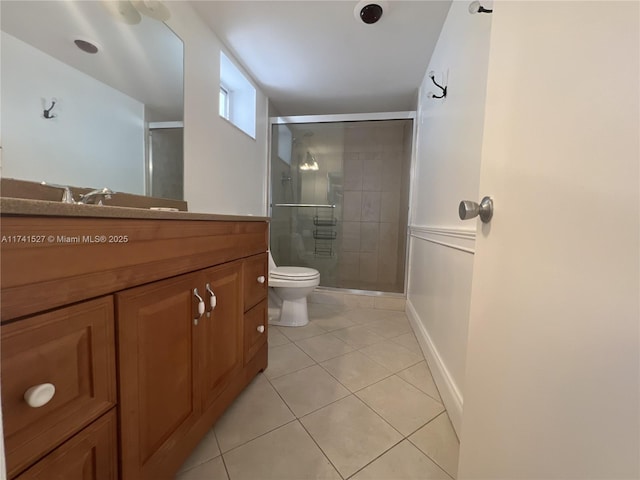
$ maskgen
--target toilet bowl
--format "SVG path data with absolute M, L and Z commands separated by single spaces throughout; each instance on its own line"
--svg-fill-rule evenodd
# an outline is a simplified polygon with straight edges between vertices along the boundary
M 280 309 L 272 314 L 270 307 L 269 323 L 278 326 L 305 326 L 308 322 L 307 296 L 320 284 L 320 275 L 318 271 L 312 268 L 288 266 L 284 267 L 277 267 L 269 251 L 269 304 Z

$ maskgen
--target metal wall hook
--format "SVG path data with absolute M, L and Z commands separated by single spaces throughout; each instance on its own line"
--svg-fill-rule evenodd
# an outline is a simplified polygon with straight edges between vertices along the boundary
M 447 94 L 447 86 L 443 86 L 436 82 L 435 77 L 435 72 L 431 71 L 428 74 L 429 78 L 431 79 L 435 86 L 436 86 L 441 89 L 442 93 L 441 95 L 435 95 L 434 93 L 430 92 L 428 94 L 428 98 L 446 98 Z
M 53 98 L 51 105 L 48 109 L 44 109 L 43 114 L 43 115 L 45 119 L 49 119 L 56 118 L 56 115 L 51 114 L 51 112 L 55 106 L 56 104 L 55 98 L 54 100 Z
M 482 6 L 479 1 L 474 1 L 470 3 L 469 8 L 469 13 L 473 14 L 480 13 L 492 13 L 494 9 L 488 9 Z

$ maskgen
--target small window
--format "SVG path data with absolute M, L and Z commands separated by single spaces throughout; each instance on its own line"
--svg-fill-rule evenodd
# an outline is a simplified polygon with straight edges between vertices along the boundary
M 219 115 L 228 120 L 229 120 L 229 92 L 225 87 L 221 85 L 220 87 L 219 100 Z
M 220 52 L 220 107 L 219 114 L 250 136 L 255 139 L 256 129 L 256 90 L 246 77 L 234 63 L 222 52 Z M 223 95 L 225 100 L 223 103 Z

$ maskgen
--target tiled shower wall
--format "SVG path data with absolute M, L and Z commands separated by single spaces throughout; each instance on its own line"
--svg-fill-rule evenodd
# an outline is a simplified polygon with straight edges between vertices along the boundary
M 408 204 L 409 178 L 412 138 L 412 122 L 408 120 L 396 120 L 350 124 L 346 126 L 344 149 L 344 170 L 343 191 L 344 197 L 341 236 L 339 240 L 340 261 L 338 262 L 339 286 L 345 288 L 394 292 L 403 292 Z

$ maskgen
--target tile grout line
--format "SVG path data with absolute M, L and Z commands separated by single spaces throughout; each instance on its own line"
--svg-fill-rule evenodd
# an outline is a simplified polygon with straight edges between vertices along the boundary
M 318 367 L 319 365 L 324 370 L 341 385 L 345 388 L 352 394 L 354 394 L 364 388 L 366 388 L 371 385 L 366 386 L 356 390 L 357 391 L 352 391 L 348 386 L 344 384 L 325 367 L 320 363 L 318 363 Z M 381 379 L 374 382 L 374 383 L 378 383 L 378 382 L 388 378 L 395 374 L 391 373 L 390 374 Z M 333 358 L 329 360 L 335 360 L 335 359 L 340 357 L 341 356 L 345 356 L 354 352 L 353 351 Z M 376 363 L 378 362 L 373 362 Z
M 340 478 L 344 480 L 345 478 L 342 474 L 334 464 L 313 436 L 307 429 L 305 425 L 299 420 L 301 419 L 297 419 L 298 422 L 307 434 L 318 448 L 322 454 L 331 465 L 338 474 Z M 348 397 L 344 397 L 342 398 L 346 398 Z
M 433 380 L 433 376 L 427 365 L 426 367 L 433 382 L 437 392 L 438 392 L 439 398 L 437 398 L 405 379 L 403 380 L 419 390 L 423 393 L 436 401 L 444 406 L 444 403 L 441 397 L 437 386 Z M 397 374 L 405 371 L 416 366 L 418 364 L 414 364 L 396 373 Z M 422 361 L 426 364 L 426 359 Z M 422 362 L 417 363 L 423 363 Z M 446 411 L 446 406 L 445 409 Z
M 245 446 L 249 443 L 268 434 L 297 420 L 298 419 L 294 417 L 294 418 L 284 423 L 265 432 L 240 444 L 239 444 L 228 450 L 220 454 L 223 456 L 241 447 Z
M 278 390 L 272 383 L 270 379 L 267 379 L 272 387 L 276 392 L 283 402 L 291 412 L 295 419 L 307 434 L 318 448 L 322 454 L 333 468 L 337 472 L 341 479 L 345 479 L 333 463 L 322 449 L 315 439 L 306 428 L 299 418 L 287 403 Z M 313 358 L 315 364 L 305 368 L 310 368 L 313 366 L 319 366 L 322 368 Z M 294 371 L 290 373 L 295 373 Z M 304 370 L 302 369 L 297 371 Z M 346 390 L 349 391 L 349 389 Z M 348 397 L 342 397 L 347 398 Z
M 432 422 L 443 414 L 447 412 L 443 404 L 441 399 L 437 399 L 410 382 L 402 378 L 398 374 L 413 367 L 419 363 L 426 361 L 423 354 L 417 354 L 405 346 L 393 340 L 399 337 L 411 333 L 415 336 L 413 329 L 390 338 L 386 338 L 366 328 L 369 323 L 354 323 L 356 324 L 332 330 L 324 330 L 321 326 L 317 326 L 324 331 L 304 338 L 293 340 L 286 335 L 283 331 L 279 329 L 279 333 L 289 342 L 280 346 L 288 345 L 290 343 L 300 350 L 312 360 L 313 364 L 286 373 L 273 378 L 265 377 L 271 386 L 287 407 L 294 417 L 294 419 L 237 446 L 227 452 L 221 453 L 224 463 L 224 455 L 235 449 L 289 424 L 294 421 L 298 422 L 316 445 L 341 478 L 351 478 L 405 440 L 406 440 L 414 447 L 431 461 L 449 477 L 454 478 L 448 471 L 411 441 L 409 437 Z M 384 422 L 400 435 L 401 439 L 348 477 L 344 477 L 339 471 L 301 421 L 304 417 L 308 416 L 322 409 L 349 397 L 353 396 L 363 404 Z M 345 356 L 351 353 L 360 352 L 376 364 L 386 369 L 388 368 L 361 350 L 386 341 L 390 342 L 407 351 L 420 357 L 420 360 L 397 371 L 393 371 L 388 375 L 383 378 L 363 387 L 353 391 L 345 385 L 317 360 L 309 355 L 305 350 L 296 343 L 300 341 L 320 336 L 326 334 L 330 334 L 353 349 L 353 350 L 321 361 L 324 362 Z M 443 411 L 438 414 L 409 434 L 405 435 L 394 427 L 383 417 L 356 394 L 365 389 L 388 379 L 394 375 L 404 382 L 438 403 L 443 406 Z M 335 400 L 323 406 L 309 412 L 300 417 L 296 415 L 272 382 L 273 381 L 286 375 L 298 372 L 316 365 L 321 368 L 340 385 L 347 390 L 349 394 L 341 398 Z M 334 332 L 359 326 L 367 329 L 365 330 L 380 336 L 383 339 L 378 342 L 368 345 L 358 347 L 351 344 L 338 337 Z M 387 320 L 387 319 L 374 320 L 376 321 Z M 227 469 L 227 475 L 230 477 Z
M 229 470 L 226 464 L 226 461 L 223 454 L 222 449 L 220 446 L 219 439 L 218 441 L 217 435 L 214 428 L 212 426 L 211 431 L 213 432 L 215 440 L 219 450 L 221 459 L 222 459 L 223 465 L 225 469 L 227 477 L 228 480 L 232 480 L 230 475 Z
M 384 422 L 400 435 L 401 439 L 372 460 L 347 478 L 351 477 L 364 468 L 369 464 L 379 458 L 383 455 L 388 451 L 393 448 L 406 439 L 409 439 L 396 429 L 385 419 L 374 410 L 365 402 L 361 399 L 353 392 L 347 387 L 341 383 L 337 378 L 336 381 L 346 389 L 350 394 L 321 407 L 313 411 L 308 413 L 301 417 L 297 417 L 297 416 L 291 409 L 285 400 L 280 394 L 276 387 L 271 383 L 270 379 L 267 378 L 272 387 L 280 397 L 287 406 L 298 422 L 307 433 L 312 440 L 318 447 L 322 453 L 329 462 L 340 476 L 341 478 L 345 478 L 342 474 L 333 463 L 313 436 L 307 429 L 301 419 L 333 404 L 352 396 L 358 400 L 367 408 L 380 418 Z M 332 374 L 325 369 L 323 367 L 320 363 L 313 359 L 316 365 L 325 370 L 328 374 L 334 378 Z M 374 384 L 389 378 L 395 374 L 393 373 L 387 377 L 376 382 Z M 340 356 L 345 355 L 352 352 L 348 352 Z M 310 366 L 305 368 L 312 368 Z
M 429 454 L 425 452 L 407 436 L 407 440 L 415 447 L 431 460 L 433 462 L 450 477 L 455 480 L 455 477 L 448 472 L 444 467 L 440 465 L 440 463 L 433 458 Z M 419 430 L 425 427 L 432 422 L 442 415 L 447 413 L 446 408 L 444 411 L 437 415 L 424 425 L 418 429 Z M 413 435 L 418 431 L 416 430 L 410 435 Z

